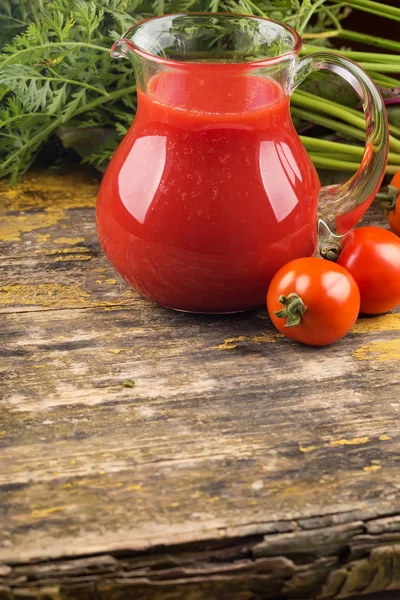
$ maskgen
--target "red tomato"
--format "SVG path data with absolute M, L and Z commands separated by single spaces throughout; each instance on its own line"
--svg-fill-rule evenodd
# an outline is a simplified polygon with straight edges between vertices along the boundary
M 361 297 L 361 312 L 368 314 L 378 314 L 392 310 L 400 303 L 400 239 L 389 231 L 378 227 L 366 226 L 352 231 L 345 239 L 344 246 L 337 263 L 348 270 L 352 274 L 358 285 Z
M 392 179 L 390 184 L 389 189 L 392 195 L 393 200 L 393 204 L 392 208 L 388 211 L 387 216 L 388 222 L 392 230 L 395 234 L 400 236 L 400 169 Z
M 342 338 L 353 326 L 358 316 L 360 305 L 360 294 L 354 278 L 343 268 L 332 262 L 323 260 L 319 258 L 310 257 L 293 260 L 280 269 L 273 278 L 267 293 L 267 307 L 271 320 L 277 329 L 291 339 L 310 345 L 321 346 L 330 344 Z

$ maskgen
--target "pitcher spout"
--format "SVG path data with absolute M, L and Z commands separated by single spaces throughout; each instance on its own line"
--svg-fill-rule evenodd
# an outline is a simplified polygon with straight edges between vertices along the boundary
M 122 58 L 127 58 L 129 54 L 130 50 L 127 40 L 123 38 L 122 38 L 118 40 L 112 45 L 110 52 L 110 56 L 117 59 Z

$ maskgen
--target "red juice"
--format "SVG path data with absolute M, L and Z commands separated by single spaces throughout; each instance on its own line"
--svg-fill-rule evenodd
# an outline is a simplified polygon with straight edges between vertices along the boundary
M 138 91 L 138 110 L 133 124 L 114 156 L 104 176 L 98 197 L 97 220 L 99 236 L 105 253 L 120 275 L 133 287 L 149 299 L 166 307 L 195 312 L 229 312 L 250 309 L 263 305 L 270 280 L 278 269 L 291 259 L 312 254 L 316 245 L 316 222 L 317 200 L 320 184 L 315 170 L 292 125 L 289 110 L 289 100 L 278 84 L 265 77 L 218 69 L 211 65 L 189 65 L 187 71 L 178 70 L 159 73 L 150 80 L 147 92 Z

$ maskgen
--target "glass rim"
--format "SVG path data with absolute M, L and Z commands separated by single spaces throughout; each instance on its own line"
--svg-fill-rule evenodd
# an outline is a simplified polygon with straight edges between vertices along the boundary
M 302 40 L 300 35 L 290 26 L 268 18 L 254 15 L 225 12 L 206 12 L 199 11 L 195 12 L 182 12 L 172 13 L 150 17 L 143 20 L 129 27 L 120 39 L 126 41 L 134 52 L 142 57 L 164 65 L 185 67 L 199 65 L 209 68 L 213 67 L 242 68 L 261 67 L 275 64 L 290 57 L 298 54 L 302 46 Z M 126 39 L 126 34 L 146 23 L 167 18 L 180 16 L 185 17 L 207 16 L 209 17 L 216 16 L 225 16 L 269 22 L 280 27 L 288 32 L 293 36 L 294 40 L 293 48 L 286 52 L 277 56 L 266 58 L 262 58 L 250 61 L 235 62 L 222 62 L 218 63 L 214 62 L 187 61 L 177 60 L 170 58 L 164 58 L 142 49 L 130 39 Z

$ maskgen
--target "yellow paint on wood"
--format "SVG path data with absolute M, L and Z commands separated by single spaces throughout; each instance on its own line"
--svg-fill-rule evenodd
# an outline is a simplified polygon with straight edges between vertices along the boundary
M 367 472 L 375 472 L 381 469 L 382 467 L 379 465 L 369 465 L 371 466 L 367 466 L 363 467 L 363 470 Z
M 119 354 L 124 351 L 123 350 L 123 349 L 109 349 L 108 351 L 114 354 Z
M 125 491 L 142 491 L 142 487 L 141 484 L 131 484 L 126 487 Z
M 378 437 L 380 438 L 377 438 L 381 441 L 388 441 L 392 439 L 391 437 L 385 434 L 382 435 Z
M 47 228 L 53 226 L 63 219 L 68 218 L 62 208 L 50 207 L 42 211 L 24 214 L 25 215 L 9 215 L 0 219 L 0 240 L 6 242 L 13 242 L 21 240 L 21 235 L 39 229 Z
M 79 261 L 87 261 L 92 259 L 92 255 L 73 254 L 69 254 L 65 256 L 59 256 L 55 258 L 55 262 L 60 262 Z
M 4 437 L 7 433 L 7 432 L 6 430 L 2 430 L 1 432 L 0 430 L 0 437 Z
M 400 313 L 398 314 L 388 314 L 370 318 L 362 318 L 357 320 L 351 331 L 353 333 L 359 334 L 379 332 L 382 331 L 396 331 L 400 330 Z
M 52 507 L 44 509 L 36 509 L 31 512 L 31 517 L 40 519 L 45 518 L 55 513 L 64 511 L 68 507 L 66 506 L 55 506 L 57 507 Z
M 299 448 L 299 449 L 301 452 L 306 453 L 314 451 L 316 448 L 316 446 L 312 445 L 308 446 L 304 446 L 300 445 Z
M 172 502 L 171 505 L 171 507 L 179 507 L 180 505 L 180 503 L 178 502 Z
M 111 279 L 106 279 L 105 282 L 107 284 L 113 285 L 117 283 L 117 280 L 116 279 L 110 278 Z
M 400 360 L 400 339 L 395 339 L 383 342 L 372 342 L 362 346 L 352 352 L 353 357 L 359 360 L 375 360 L 379 362 L 386 362 L 396 360 Z
M 232 338 L 225 339 L 223 343 L 213 347 L 213 349 L 226 350 L 232 349 L 236 348 L 238 343 L 247 341 L 257 343 L 255 344 L 268 343 L 276 343 L 278 335 L 267 332 L 263 332 L 262 334 L 254 336 L 240 336 Z
M 77 304 L 84 303 L 90 298 L 90 293 L 81 289 L 80 285 L 40 284 L 32 285 L 17 284 L 13 285 L 0 286 L 0 306 L 13 305 L 33 305 L 46 306 L 69 307 Z
M 364 436 L 366 437 L 362 437 L 350 439 L 341 439 L 334 441 L 330 441 L 330 445 L 334 447 L 341 446 L 354 445 L 365 444 L 369 442 L 370 442 L 370 440 L 368 436 Z
M 72 251 L 78 253 L 86 253 L 90 252 L 90 249 L 84 246 L 78 246 L 74 248 L 73 247 L 73 251 L 71 248 L 57 248 L 49 250 L 47 249 L 40 249 L 36 250 L 36 254 L 54 255 L 71 253 Z
M 47 241 L 50 237 L 50 234 L 37 234 L 36 236 L 36 240 L 39 244 L 40 243 Z
M 54 239 L 53 242 L 57 244 L 61 244 L 74 245 L 85 241 L 86 240 L 82 237 L 71 238 L 65 237 L 59 237 L 61 238 Z
M 95 207 L 98 185 L 98 181 L 82 170 L 73 172 L 73 177 L 69 174 L 52 173 L 44 171 L 32 171 L 24 176 L 17 186 L 11 188 L 7 180 L 0 181 L 0 204 L 6 211 L 19 211 L 42 208 L 59 207 L 66 209 L 72 208 Z

